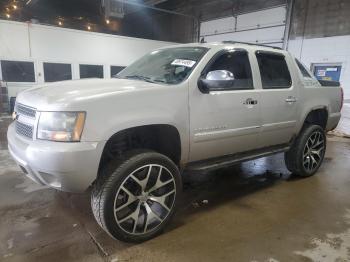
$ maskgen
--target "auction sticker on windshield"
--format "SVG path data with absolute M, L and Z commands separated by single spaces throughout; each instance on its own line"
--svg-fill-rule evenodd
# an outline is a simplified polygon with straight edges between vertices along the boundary
M 183 66 L 191 68 L 192 67 L 195 65 L 196 61 L 190 60 L 179 59 L 175 59 L 171 64 L 172 65 Z

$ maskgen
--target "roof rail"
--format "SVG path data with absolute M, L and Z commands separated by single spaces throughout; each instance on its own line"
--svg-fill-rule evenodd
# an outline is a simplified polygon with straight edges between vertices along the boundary
M 270 48 L 281 50 L 283 49 L 279 47 L 275 47 L 261 44 L 257 44 L 245 42 L 233 41 L 222 41 L 222 43 L 227 44 L 243 44 L 255 46 L 258 46 Z

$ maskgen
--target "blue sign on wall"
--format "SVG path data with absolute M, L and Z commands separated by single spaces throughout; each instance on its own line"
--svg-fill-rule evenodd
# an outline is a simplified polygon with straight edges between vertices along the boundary
M 315 77 L 319 80 L 338 81 L 340 80 L 340 76 L 342 67 L 338 65 L 318 65 L 314 66 L 314 73 Z

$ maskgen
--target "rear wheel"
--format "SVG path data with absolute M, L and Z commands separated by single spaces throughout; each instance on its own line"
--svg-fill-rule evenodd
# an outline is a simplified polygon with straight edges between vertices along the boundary
M 323 128 L 317 125 L 309 125 L 304 127 L 299 136 L 289 151 L 285 153 L 285 162 L 288 169 L 293 173 L 299 176 L 306 177 L 310 176 L 316 173 L 323 161 L 325 153 L 326 147 L 326 136 Z
M 173 216 L 177 200 L 181 190 L 181 178 L 178 170 L 176 166 L 170 159 L 163 155 L 153 152 L 148 152 L 138 153 L 132 152 L 127 154 L 124 160 L 114 163 L 106 170 L 101 179 L 101 181 L 97 181 L 92 193 L 92 208 L 96 219 L 102 227 L 106 231 L 115 238 L 123 241 L 132 242 L 141 242 L 152 238 L 160 233 L 168 223 Z

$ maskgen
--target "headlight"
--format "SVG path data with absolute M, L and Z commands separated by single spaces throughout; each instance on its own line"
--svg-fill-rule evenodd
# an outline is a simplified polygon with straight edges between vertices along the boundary
M 83 130 L 85 119 L 85 112 L 41 112 L 38 124 L 37 133 L 37 139 L 56 141 L 63 142 L 76 142 L 80 141 L 81 135 Z

